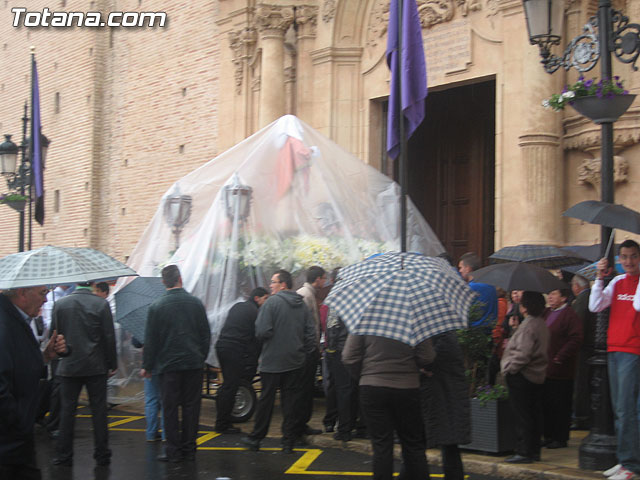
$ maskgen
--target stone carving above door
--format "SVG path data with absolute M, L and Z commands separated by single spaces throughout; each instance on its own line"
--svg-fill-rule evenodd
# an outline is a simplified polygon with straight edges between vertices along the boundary
M 325 0 L 322 9 L 322 18 L 325 23 L 329 23 L 334 19 L 336 12 L 336 0 Z

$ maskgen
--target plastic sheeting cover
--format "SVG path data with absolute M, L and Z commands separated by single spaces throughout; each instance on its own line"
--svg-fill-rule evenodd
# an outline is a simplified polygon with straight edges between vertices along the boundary
M 399 187 L 389 178 L 360 160 L 294 116 L 286 115 L 179 180 L 166 192 L 153 218 L 127 263 L 142 276 L 158 276 L 165 265 L 176 263 L 181 271 L 185 289 L 200 298 L 206 306 L 214 343 L 231 305 L 247 297 L 254 286 L 268 287 L 271 275 L 280 267 L 291 272 L 302 284 L 304 269 L 317 264 L 328 270 L 357 262 L 372 254 L 399 249 Z M 412 201 L 408 200 L 407 241 L 408 250 L 436 256 L 445 250 Z M 208 363 L 218 365 L 212 348 Z

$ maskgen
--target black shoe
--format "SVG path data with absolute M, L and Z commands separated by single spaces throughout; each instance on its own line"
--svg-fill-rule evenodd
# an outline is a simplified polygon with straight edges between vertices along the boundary
M 96 460 L 96 465 L 99 466 L 106 466 L 110 465 L 111 461 L 110 458 L 106 458 L 104 459 Z
M 309 444 L 306 438 L 307 437 L 303 435 L 303 436 L 296 438 L 293 443 L 294 447 L 307 447 Z
M 236 434 L 243 433 L 241 429 L 236 427 L 231 426 L 221 429 L 215 428 L 215 431 L 221 434 Z
M 73 463 L 71 458 L 65 459 L 59 458 L 57 457 L 52 460 L 52 464 L 58 466 L 65 466 L 70 467 L 74 464 Z
M 153 438 L 147 438 L 146 441 L 150 443 L 157 442 L 161 441 L 162 440 L 162 436 L 160 434 L 156 434 Z
M 254 439 L 248 436 L 240 438 L 240 443 L 247 447 L 249 450 L 254 451 L 259 451 L 260 449 L 260 440 Z
M 334 425 L 325 425 L 325 427 L 324 428 L 326 433 L 332 433 L 336 430 L 334 430 Z
M 282 448 L 282 453 L 288 454 L 292 454 L 293 452 L 293 447 L 290 445 L 284 445 Z
M 178 463 L 182 461 L 182 459 L 178 457 L 170 457 L 166 454 L 162 454 L 157 457 L 157 460 L 163 462 L 174 463 Z
M 59 430 L 50 430 L 52 431 L 48 431 L 48 434 L 49 438 L 55 440 L 59 438 Z
M 533 463 L 533 458 L 524 456 L 517 454 L 515 454 L 505 459 L 505 462 L 513 464 L 518 464 Z
M 335 440 L 347 442 L 351 440 L 352 438 L 351 433 L 349 432 L 338 432 L 333 435 L 333 437 Z
M 553 441 L 549 443 L 546 446 L 547 449 L 553 449 L 566 448 L 567 446 L 567 442 L 565 441 Z
M 369 437 L 367 432 L 366 429 L 359 429 L 353 434 L 353 438 L 355 438 L 368 439 Z
M 304 430 L 304 434 L 307 435 L 317 435 L 322 434 L 322 430 L 317 429 L 313 428 L 308 425 L 306 425 Z
M 541 459 L 541 458 L 540 454 L 535 454 L 531 456 L 534 461 L 540 461 Z
M 551 443 L 554 442 L 550 439 L 543 439 L 540 443 L 541 447 L 545 447 Z

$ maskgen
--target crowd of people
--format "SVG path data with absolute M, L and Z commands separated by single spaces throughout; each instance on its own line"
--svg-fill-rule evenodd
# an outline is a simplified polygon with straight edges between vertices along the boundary
M 215 431 L 226 435 L 243 433 L 231 420 L 236 392 L 242 379 L 251 379 L 259 370 L 261 387 L 253 429 L 238 441 L 251 450 L 258 450 L 268 433 L 278 390 L 282 409 L 282 452 L 289 453 L 306 442 L 306 436 L 323 433 L 309 424 L 313 413 L 317 371 L 321 367 L 325 394 L 324 430 L 345 443 L 356 436 L 371 438 L 374 479 L 392 479 L 394 441 L 402 445 L 401 479 L 424 479 L 429 473 L 425 448 L 441 447 L 445 480 L 465 478 L 459 447 L 470 442 L 469 399 L 465 360 L 456 332 L 446 332 L 413 346 L 378 336 L 350 335 L 340 316 L 322 302 L 339 278 L 339 270 L 328 274 L 320 265 L 308 268 L 305 283 L 295 292 L 291 273 L 280 269 L 271 276 L 270 289 L 256 287 L 246 300 L 231 307 L 214 347 L 224 380 L 218 392 Z M 505 291 L 474 281 L 474 271 L 481 267 L 479 258 L 471 252 L 462 256 L 455 267 L 477 296 L 470 327 L 484 332 L 493 341 L 493 350 L 487 362 L 487 382 L 507 385 L 517 433 L 516 453 L 505 460 L 510 463 L 530 463 L 541 459 L 541 449 L 567 448 L 570 429 L 589 427 L 589 358 L 594 354 L 595 312 L 611 308 L 607 344 L 609 381 L 615 417 L 618 464 L 604 473 L 613 480 L 627 480 L 640 473 L 640 431 L 638 406 L 640 398 L 640 296 L 637 292 L 640 269 L 640 246 L 630 239 L 619 246 L 619 260 L 625 272 L 604 286 L 603 279 L 611 272 L 606 258 L 598 262 L 598 277 L 591 289 L 588 280 L 574 275 L 570 290 L 554 290 L 545 296 L 537 292 Z M 107 379 L 117 371 L 117 360 L 113 317 L 107 300 L 109 285 L 82 283 L 49 291 L 44 287 L 17 288 L 0 293 L 0 414 L 0 478 L 41 478 L 36 462 L 33 432 L 34 422 L 41 422 L 56 440 L 55 466 L 72 466 L 75 411 L 82 386 L 86 388 L 92 413 L 95 464 L 110 464 L 107 422 Z M 212 339 L 203 302 L 185 291 L 178 266 L 168 265 L 161 273 L 166 292 L 149 306 L 145 338 L 134 341 L 142 350 L 147 441 L 165 441 L 161 462 L 194 461 L 201 403 L 202 375 Z

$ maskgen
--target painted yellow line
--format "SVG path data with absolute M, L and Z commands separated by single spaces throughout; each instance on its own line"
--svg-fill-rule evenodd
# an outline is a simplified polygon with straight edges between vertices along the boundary
M 112 428 L 110 429 L 114 431 L 131 432 L 146 432 L 146 429 L 138 428 Z
M 128 423 L 146 418 L 143 416 L 130 416 L 132 417 L 124 418 L 122 419 L 108 424 L 108 427 L 112 428 L 113 427 Z
M 201 433 L 205 433 L 205 435 L 203 435 L 196 440 L 196 445 L 200 445 L 210 440 L 219 436 L 220 436 L 220 433 L 214 432 L 198 432 Z

